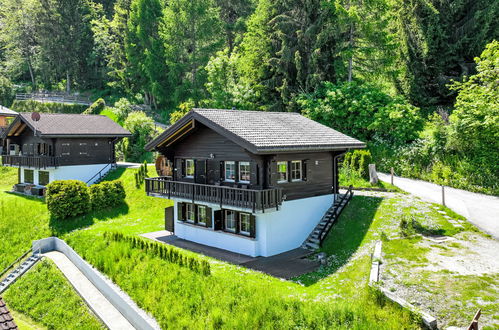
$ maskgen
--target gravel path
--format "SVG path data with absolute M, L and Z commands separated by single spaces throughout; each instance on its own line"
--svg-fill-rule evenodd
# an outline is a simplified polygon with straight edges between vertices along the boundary
M 499 240 L 499 197 L 475 193 L 449 187 L 445 187 L 445 196 L 446 206 L 461 215 L 465 217 L 474 225 L 489 234 L 497 240 Z M 430 202 L 438 203 L 442 202 L 441 186 L 431 183 L 419 180 L 410 179 L 394 176 L 394 185 L 403 190 Z M 379 178 L 383 181 L 390 182 L 390 175 L 382 173 L 378 173 Z

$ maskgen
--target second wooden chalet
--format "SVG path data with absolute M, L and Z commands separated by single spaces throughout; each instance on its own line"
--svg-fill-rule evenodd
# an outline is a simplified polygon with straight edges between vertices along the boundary
M 18 113 L 0 105 L 0 155 L 1 155 L 7 152 L 6 140 L 2 138 L 2 136 L 5 131 L 18 114 Z
M 172 175 L 147 179 L 146 188 L 149 195 L 172 199 L 175 203 L 175 207 L 166 211 L 166 228 L 181 238 L 251 256 L 270 256 L 299 247 L 311 233 L 331 206 L 338 191 L 338 157 L 350 149 L 364 147 L 364 143 L 295 113 L 207 109 L 194 109 L 146 146 L 147 150 L 158 150 L 173 166 Z
M 2 162 L 4 166 L 19 167 L 19 184 L 46 186 L 50 182 L 57 180 L 80 180 L 90 185 L 110 170 L 116 164 L 115 151 L 115 145 L 121 138 L 132 136 L 128 131 L 107 117 L 98 115 L 60 114 L 40 114 L 20 113 L 3 133 L 3 137 L 6 142 L 7 151 L 2 156 Z

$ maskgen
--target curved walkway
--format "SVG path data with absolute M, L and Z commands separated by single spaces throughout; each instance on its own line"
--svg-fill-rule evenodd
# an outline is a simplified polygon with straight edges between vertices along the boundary
M 445 186 L 445 202 L 446 206 L 455 212 L 465 217 L 474 225 L 489 234 L 497 240 L 499 240 L 499 198 L 497 197 L 475 193 Z M 405 191 L 421 198 L 427 201 L 442 204 L 442 197 L 441 186 L 424 181 L 404 178 L 402 177 L 394 176 L 394 185 Z M 378 173 L 378 177 L 383 181 L 390 182 L 390 175 L 382 173 Z
M 122 330 L 130 329 L 131 330 L 135 329 L 128 321 L 104 296 L 88 279 L 64 254 L 60 252 L 53 251 L 42 254 L 53 261 L 92 310 L 102 321 L 111 330 L 117 329 Z

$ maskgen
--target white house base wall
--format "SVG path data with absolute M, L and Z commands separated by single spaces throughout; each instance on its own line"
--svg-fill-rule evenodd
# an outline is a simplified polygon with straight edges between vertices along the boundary
M 178 209 L 177 205 L 179 201 L 175 200 L 174 210 L 175 218 L 175 235 L 181 238 L 201 244 L 219 248 L 254 257 L 259 256 L 267 257 L 285 252 L 300 247 L 305 240 L 316 226 L 333 203 L 333 194 L 284 202 L 278 211 L 273 210 L 268 212 L 255 214 L 256 218 L 256 238 L 250 238 L 221 231 L 214 231 L 210 229 L 178 221 Z M 198 203 L 210 207 L 213 211 L 220 210 L 220 205 L 208 203 Z
M 111 168 L 111 164 L 92 164 L 90 165 L 62 166 L 55 168 L 41 169 L 37 169 L 21 167 L 21 173 L 20 182 L 23 183 L 25 182 L 24 173 L 24 169 L 34 170 L 34 184 L 39 184 L 39 171 L 44 171 L 49 172 L 49 183 L 58 180 L 79 180 L 83 182 L 86 182 L 96 175 L 99 171 L 103 170 L 102 173 L 103 177 Z M 89 184 L 93 184 L 99 177 L 98 175 L 97 177 L 93 178 Z

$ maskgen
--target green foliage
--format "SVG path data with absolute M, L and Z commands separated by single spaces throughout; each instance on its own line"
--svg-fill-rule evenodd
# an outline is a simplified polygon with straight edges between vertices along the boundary
M 47 207 L 50 214 L 54 219 L 64 220 L 65 219 L 87 213 L 90 209 L 90 198 L 87 186 L 83 182 L 76 180 L 57 180 L 59 181 L 54 181 L 47 185 L 46 196 Z
M 188 101 L 183 103 L 178 106 L 178 109 L 170 114 L 170 124 L 172 124 L 172 125 L 184 116 L 191 110 L 194 108 L 194 102 L 191 100 Z
M 123 153 L 126 161 L 140 161 L 144 154 L 144 147 L 151 139 L 154 133 L 154 121 L 143 112 L 139 111 L 134 111 L 129 114 L 124 123 L 124 127 L 132 133 L 132 137 L 126 138 L 123 144 Z
M 10 308 L 26 315 L 50 329 L 104 329 L 105 327 L 89 309 L 86 304 L 73 288 L 64 276 L 51 261 L 44 259 L 31 270 L 14 283 L 4 294 L 4 298 Z
M 93 210 L 100 210 L 108 208 L 113 208 L 117 207 L 125 202 L 126 194 L 122 183 L 119 179 L 114 181 L 105 181 L 98 184 L 94 184 L 88 188 L 91 206 Z
M 106 104 L 104 100 L 105 99 L 99 98 L 82 113 L 85 114 L 99 114 L 105 109 L 106 105 Z
M 210 265 L 208 261 L 188 255 L 180 250 L 172 247 L 169 247 L 163 243 L 155 242 L 151 242 L 139 237 L 122 235 L 124 234 L 117 232 L 104 232 L 104 238 L 111 241 L 121 242 L 125 242 L 129 244 L 132 249 L 140 249 L 152 256 L 157 257 L 168 262 L 176 264 L 180 266 L 189 268 L 192 271 L 205 276 L 209 276 L 211 273 Z
M 355 82 L 351 83 L 334 84 L 327 82 L 317 91 L 310 94 L 303 94 L 299 97 L 298 102 L 304 114 L 310 118 L 344 133 L 365 141 L 373 141 L 384 142 L 391 145 L 401 145 L 416 139 L 422 126 L 422 120 L 418 113 L 418 109 L 397 97 L 392 97 L 384 93 L 380 89 L 365 84 L 363 85 Z
M 15 100 L 12 104 L 11 109 L 18 112 L 34 112 L 34 111 L 42 113 L 58 113 L 81 114 L 86 109 L 86 105 L 68 104 L 60 103 L 44 102 L 40 102 L 32 100 Z
M 139 169 L 135 174 L 135 184 L 137 188 L 139 188 L 144 184 L 145 178 L 147 178 L 149 177 L 148 172 L 148 165 L 147 161 L 143 161 L 145 162 L 139 167 Z
M 9 79 L 2 75 L 0 75 L 0 105 L 2 105 L 8 107 L 10 106 L 12 102 L 14 97 L 13 86 L 12 82 Z

